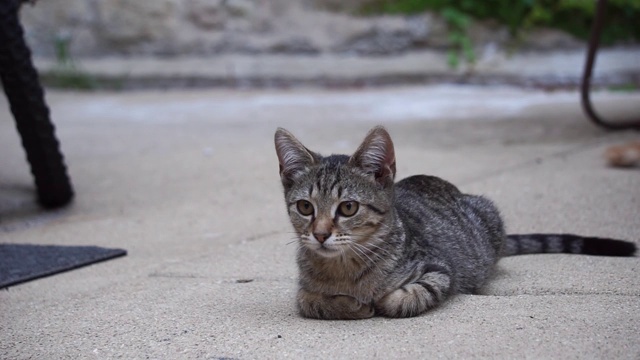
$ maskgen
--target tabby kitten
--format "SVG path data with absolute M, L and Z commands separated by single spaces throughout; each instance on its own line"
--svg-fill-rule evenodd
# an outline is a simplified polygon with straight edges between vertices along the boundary
M 409 317 L 418 315 L 440 304 L 448 297 L 457 293 L 474 293 L 487 281 L 494 265 L 501 256 L 535 253 L 570 253 L 617 256 L 631 256 L 635 252 L 636 244 L 617 240 L 565 235 L 532 234 L 528 235 L 506 235 L 501 217 L 494 204 L 484 197 L 461 193 L 454 185 L 434 176 L 416 175 L 395 183 L 396 164 L 392 139 L 383 127 L 374 127 L 353 155 L 333 155 L 324 157 L 309 150 L 290 133 L 280 127 L 275 134 L 275 144 L 288 213 L 300 243 L 297 258 L 299 269 L 298 309 L 302 316 L 323 319 L 361 319 L 379 315 L 391 317 Z

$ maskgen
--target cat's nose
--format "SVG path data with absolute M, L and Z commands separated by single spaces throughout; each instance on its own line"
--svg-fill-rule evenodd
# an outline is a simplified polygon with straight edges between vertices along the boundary
M 321 243 L 321 244 L 325 242 L 327 238 L 331 237 L 331 233 L 316 233 L 314 232 L 313 234 L 316 240 Z

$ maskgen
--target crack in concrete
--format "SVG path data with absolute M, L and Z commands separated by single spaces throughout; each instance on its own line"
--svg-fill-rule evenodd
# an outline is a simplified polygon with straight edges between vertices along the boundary
M 503 168 L 491 171 L 488 171 L 483 174 L 458 182 L 456 186 L 465 186 L 484 181 L 512 172 L 541 165 L 546 161 L 551 160 L 558 159 L 576 154 L 588 149 L 591 149 L 608 141 L 615 134 L 606 134 L 601 137 L 585 141 L 567 149 L 555 152 L 547 155 L 534 157 L 514 165 L 507 166 Z

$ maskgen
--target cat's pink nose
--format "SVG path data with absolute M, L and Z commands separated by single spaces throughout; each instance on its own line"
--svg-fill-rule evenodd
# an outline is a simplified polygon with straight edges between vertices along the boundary
M 321 243 L 321 244 L 325 242 L 327 238 L 331 236 L 331 234 L 329 233 L 316 233 L 314 232 L 313 234 L 316 240 Z

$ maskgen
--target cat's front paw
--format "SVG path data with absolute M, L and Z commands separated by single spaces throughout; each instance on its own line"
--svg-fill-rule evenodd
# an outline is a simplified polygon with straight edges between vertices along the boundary
M 373 317 L 375 312 L 373 304 L 365 304 L 353 297 L 346 295 L 326 295 L 310 293 L 305 291 L 300 291 L 298 295 L 298 307 L 301 315 L 309 318 L 339 320 L 340 319 L 363 319 Z
M 406 284 L 397 289 L 393 290 L 377 301 L 375 305 L 377 314 L 388 317 L 410 317 L 419 315 L 428 310 L 437 306 L 445 300 L 448 292 L 451 281 L 449 275 L 438 272 L 432 272 L 424 274 L 417 282 Z
M 372 303 L 368 304 L 363 303 L 353 297 L 346 295 L 333 295 L 333 301 L 341 311 L 344 315 L 343 319 L 363 319 L 373 317 L 375 313 L 375 309 Z

